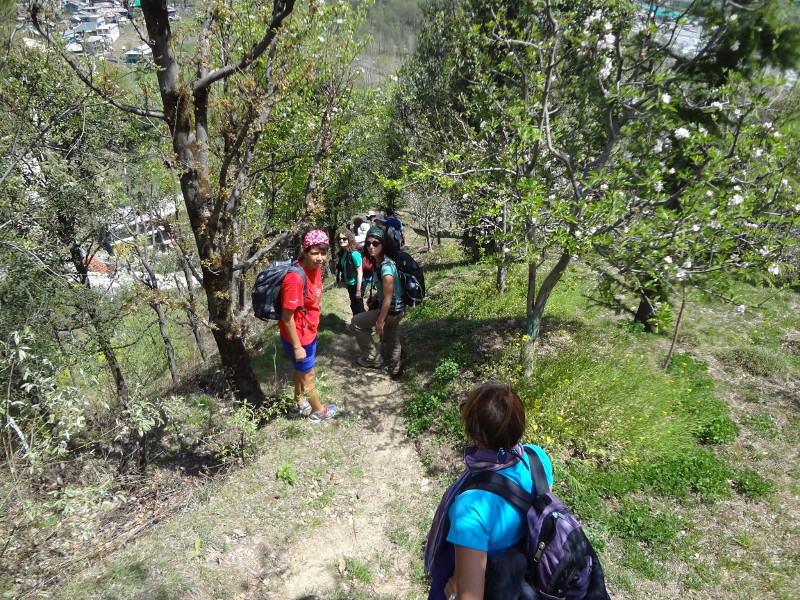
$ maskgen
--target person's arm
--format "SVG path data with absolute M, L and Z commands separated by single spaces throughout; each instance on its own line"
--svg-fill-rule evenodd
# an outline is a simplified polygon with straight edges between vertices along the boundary
M 290 343 L 293 347 L 295 360 L 299 362 L 306 358 L 306 352 L 300 342 L 296 327 L 294 315 L 296 309 L 287 308 L 283 307 L 280 321 L 284 323 L 286 333 Z
M 356 280 L 356 285 L 355 298 L 361 298 L 361 287 L 363 276 L 363 269 L 361 265 L 358 265 L 356 268 L 357 275 Z
M 487 562 L 487 552 L 461 546 L 455 544 L 455 573 L 445 586 L 445 595 L 449 598 L 455 593 L 458 600 L 484 600 L 485 573 Z
M 376 321 L 376 325 L 375 329 L 378 334 L 382 334 L 384 330 L 385 321 L 391 305 L 394 286 L 394 277 L 391 275 L 385 275 L 381 277 L 384 298 L 381 306 L 379 315 Z

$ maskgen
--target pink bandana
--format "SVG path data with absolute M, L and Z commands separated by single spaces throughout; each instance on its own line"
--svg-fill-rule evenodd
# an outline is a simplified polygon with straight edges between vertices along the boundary
M 306 233 L 303 239 L 302 243 L 303 249 L 307 249 L 311 246 L 319 244 L 329 244 L 329 239 L 326 233 L 322 230 L 312 230 Z

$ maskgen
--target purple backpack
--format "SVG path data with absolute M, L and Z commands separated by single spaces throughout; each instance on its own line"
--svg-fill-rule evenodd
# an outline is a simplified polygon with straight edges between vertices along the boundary
M 529 593 L 522 592 L 520 596 L 546 600 L 557 598 L 569 600 L 609 600 L 602 568 L 595 552 L 577 520 L 569 508 L 550 491 L 543 466 L 535 451 L 525 446 L 528 457 L 535 491 L 546 490 L 546 493 L 532 494 L 508 478 L 495 472 L 482 472 L 468 479 L 458 493 L 471 489 L 479 489 L 497 494 L 527 515 L 527 534 L 517 546 L 526 559 L 525 580 L 532 589 Z M 487 569 L 487 588 L 493 586 Z M 501 567 L 498 572 L 508 572 Z M 503 561 L 502 556 L 495 560 Z

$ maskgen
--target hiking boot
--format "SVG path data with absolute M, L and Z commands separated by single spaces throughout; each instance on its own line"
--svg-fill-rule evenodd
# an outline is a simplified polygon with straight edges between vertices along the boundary
M 365 368 L 370 368 L 379 369 L 383 368 L 384 364 L 383 360 L 380 357 L 376 362 L 371 362 L 367 360 L 360 356 L 357 360 L 358 365 Z
M 306 399 L 304 402 L 296 404 L 289 409 L 287 416 L 290 418 L 298 418 L 310 415 L 312 411 L 312 408 L 309 402 Z
M 332 404 L 330 405 L 323 405 L 323 409 L 318 412 L 312 412 L 309 417 L 309 421 L 314 424 L 330 419 L 336 414 L 337 410 L 337 406 Z

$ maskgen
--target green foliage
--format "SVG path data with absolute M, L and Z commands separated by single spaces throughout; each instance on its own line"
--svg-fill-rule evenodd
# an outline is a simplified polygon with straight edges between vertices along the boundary
M 734 486 L 737 492 L 752 500 L 758 500 L 764 498 L 773 494 L 775 490 L 775 485 L 769 480 L 765 478 L 755 471 L 748 468 L 743 468 L 736 473 L 734 481 Z
M 610 525 L 614 530 L 616 534 L 624 538 L 643 541 L 653 548 L 667 548 L 675 539 L 679 531 L 686 526 L 678 514 L 652 507 L 638 499 L 630 498 L 624 502 L 612 516 Z
M 345 575 L 352 580 L 364 583 L 372 583 L 373 576 L 369 565 L 354 557 L 345 557 Z
M 725 444 L 734 441 L 740 432 L 739 426 L 727 416 L 717 416 L 705 423 L 700 431 L 698 435 L 701 442 L 712 444 Z
M 535 280 L 541 287 L 530 291 L 540 314 L 572 257 L 586 257 L 600 275 L 600 284 L 593 293 L 599 301 L 627 311 L 631 297 L 648 309 L 637 317 L 650 328 L 662 328 L 672 321 L 670 297 L 686 294 L 686 285 L 720 294 L 731 271 L 760 270 L 773 282 L 779 273 L 782 248 L 797 241 L 791 230 L 797 214 L 790 175 L 796 159 L 796 106 L 791 102 L 774 103 L 780 82 L 760 71 L 766 63 L 781 70 L 798 61 L 796 50 L 783 54 L 774 44 L 800 36 L 800 24 L 775 17 L 790 6 L 785 0 L 774 0 L 755 7 L 720 8 L 716 3 L 691 6 L 704 15 L 694 33 L 725 41 L 677 50 L 670 46 L 682 22 L 662 18 L 635 2 L 484 2 L 476 0 L 438 0 L 429 6 L 416 53 L 402 74 L 397 113 L 407 132 L 410 165 L 404 172 L 403 183 L 412 189 L 459 189 L 454 202 L 467 238 L 499 266 L 519 260 L 537 264 L 550 253 L 562 259 Z
M 292 485 L 296 482 L 297 476 L 297 471 L 296 467 L 292 466 L 288 461 L 284 460 L 281 464 L 276 472 L 276 478 L 284 483 L 288 485 Z
M 406 430 L 409 436 L 413 437 L 430 428 L 441 405 L 449 396 L 440 392 L 429 392 L 421 391 L 413 394 L 410 400 L 406 403 L 403 413 L 406 420 Z
M 749 375 L 763 377 L 773 377 L 783 373 L 787 369 L 788 365 L 785 357 L 772 349 L 760 346 L 748 345 L 729 348 L 719 353 L 720 359 L 730 368 L 734 370 L 740 369 Z
M 440 361 L 436 367 L 433 374 L 433 382 L 440 385 L 449 383 L 451 381 L 458 375 L 460 368 L 459 364 L 455 361 L 451 359 L 445 359 Z

